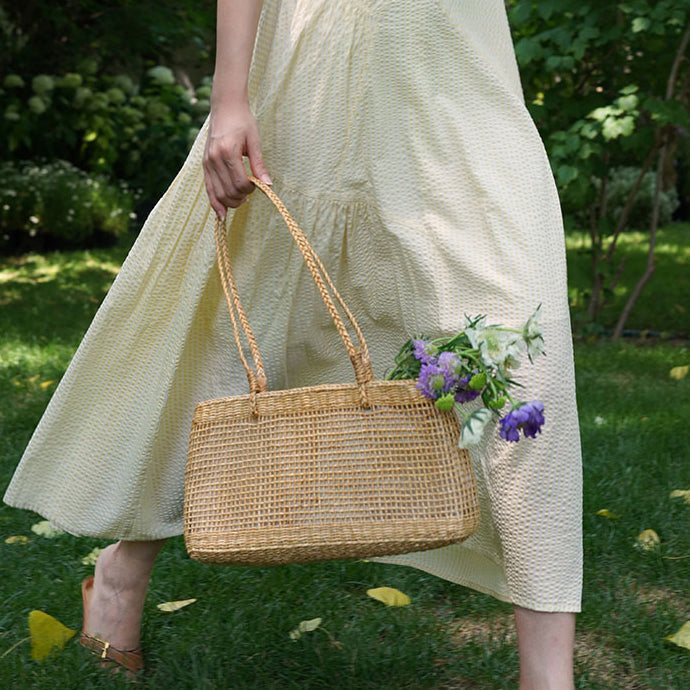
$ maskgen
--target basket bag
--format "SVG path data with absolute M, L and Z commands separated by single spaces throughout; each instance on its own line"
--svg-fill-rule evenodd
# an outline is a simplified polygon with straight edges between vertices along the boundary
M 211 564 L 269 565 L 389 555 L 429 549 L 463 541 L 477 529 L 479 514 L 476 488 L 467 451 L 458 449 L 460 427 L 453 412 L 441 412 L 415 388 L 415 380 L 374 381 L 366 343 L 358 325 L 304 234 L 272 189 L 256 178 L 250 178 L 278 209 L 300 250 L 353 364 L 355 382 L 269 391 L 259 350 L 243 309 L 231 270 L 224 223 L 216 221 L 216 239 L 221 280 L 230 309 L 237 347 L 249 381 L 249 394 L 198 403 L 193 418 L 186 469 L 184 507 L 184 538 L 190 557 Z M 253 367 L 249 364 L 243 351 L 240 328 L 249 346 Z

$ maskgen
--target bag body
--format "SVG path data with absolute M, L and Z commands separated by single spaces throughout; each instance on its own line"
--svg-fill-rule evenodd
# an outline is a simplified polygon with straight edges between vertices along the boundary
M 304 257 L 353 363 L 356 381 L 269 392 L 259 351 L 243 310 L 230 267 L 224 228 L 219 222 L 216 227 L 220 270 L 241 358 L 247 373 L 251 393 L 198 403 L 193 418 L 185 477 L 184 530 L 186 547 L 191 557 L 207 564 L 268 565 L 388 555 L 431 549 L 463 541 L 477 529 L 479 518 L 477 494 L 468 452 L 458 448 L 460 426 L 453 412 L 441 412 L 417 390 L 414 380 L 374 381 L 364 338 L 356 323 L 301 230 L 271 189 L 252 178 L 281 212 Z M 360 343 L 355 347 L 335 304 L 339 303 Z M 240 331 L 248 341 L 254 366 L 249 365 L 243 353 Z

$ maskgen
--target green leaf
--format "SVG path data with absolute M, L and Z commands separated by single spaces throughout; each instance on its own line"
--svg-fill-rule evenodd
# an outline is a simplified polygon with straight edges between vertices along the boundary
M 518 61 L 522 65 L 527 65 L 532 61 L 541 57 L 543 53 L 542 47 L 538 39 L 524 37 L 519 39 L 515 45 L 515 51 Z
M 567 165 L 560 165 L 556 170 L 556 175 L 558 183 L 560 187 L 564 187 L 578 177 L 579 172 L 577 168 L 573 166 Z
M 639 103 L 639 99 L 637 95 L 633 94 L 622 96 L 615 100 L 617 106 L 624 111 L 630 111 L 635 109 Z
M 532 4 L 531 0 L 519 0 L 511 9 L 509 13 L 510 22 L 513 24 L 522 24 L 530 19 L 532 12 Z
M 632 29 L 633 33 L 639 33 L 648 30 L 651 25 L 651 20 L 646 17 L 636 17 L 632 23 Z
M 652 119 L 662 125 L 669 124 L 683 127 L 687 126 L 690 118 L 687 108 L 680 102 L 676 100 L 663 100 L 650 98 L 645 100 L 643 107 L 650 112 Z
M 602 129 L 602 133 L 605 139 L 609 140 L 618 138 L 630 136 L 634 132 L 635 126 L 635 120 L 633 116 L 628 115 L 623 117 L 617 118 L 610 117 L 603 122 Z

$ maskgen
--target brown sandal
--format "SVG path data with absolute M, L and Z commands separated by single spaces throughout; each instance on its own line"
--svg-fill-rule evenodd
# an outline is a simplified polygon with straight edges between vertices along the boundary
M 83 613 L 83 623 L 82 630 L 79 640 L 80 644 L 102 659 L 102 665 L 110 667 L 113 672 L 118 672 L 123 668 L 129 678 L 135 678 L 143 669 L 143 659 L 141 647 L 131 650 L 121 650 L 113 647 L 109 642 L 83 632 L 87 627 L 91 596 L 93 591 L 94 577 L 90 576 L 82 582 Z

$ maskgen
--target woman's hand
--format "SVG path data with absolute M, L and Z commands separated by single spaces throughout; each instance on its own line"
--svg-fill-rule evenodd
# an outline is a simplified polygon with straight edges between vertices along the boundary
M 227 207 L 236 208 L 247 200 L 248 195 L 254 190 L 254 185 L 249 181 L 242 156 L 247 156 L 253 175 L 267 183 L 272 184 L 263 160 L 257 123 L 247 104 L 237 106 L 212 109 L 203 161 L 205 184 L 211 205 L 220 218 L 224 219 Z

